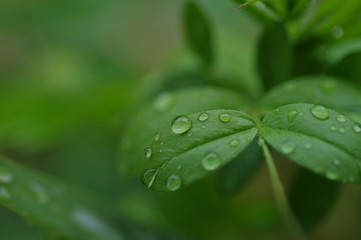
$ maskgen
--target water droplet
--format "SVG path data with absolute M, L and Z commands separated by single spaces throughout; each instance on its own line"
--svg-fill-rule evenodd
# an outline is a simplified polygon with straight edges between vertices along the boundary
M 11 198 L 11 196 L 7 189 L 3 187 L 0 187 L 0 199 L 3 200 L 7 200 Z
M 344 31 L 342 27 L 340 26 L 336 26 L 331 30 L 331 34 L 333 38 L 337 39 L 341 38 L 344 34 Z
M 188 133 L 187 136 L 190 137 L 193 135 L 190 133 Z
M 340 114 L 340 115 L 337 116 L 336 119 L 339 123 L 343 123 L 347 121 L 347 120 L 346 116 Z
M 210 171 L 214 170 L 220 166 L 221 162 L 219 157 L 216 153 L 212 152 L 205 155 L 202 161 L 202 165 L 205 170 Z
M 161 135 L 157 134 L 154 139 L 155 141 L 159 141 L 160 140 L 160 136 Z
M 353 125 L 353 130 L 357 133 L 361 133 L 361 125 L 357 123 Z
M 202 128 L 205 129 L 207 127 L 204 125 L 202 125 Z
M 288 83 L 285 85 L 285 89 L 288 91 L 294 91 L 295 89 L 295 85 L 292 83 Z
M 337 127 L 334 125 L 333 124 L 330 128 L 331 131 L 337 131 Z
M 337 86 L 336 81 L 333 79 L 328 79 L 324 81 L 322 85 L 322 90 L 327 93 L 329 93 L 335 90 Z
M 198 120 L 202 122 L 206 121 L 209 117 L 209 115 L 207 113 L 203 112 L 201 113 L 200 114 L 198 118 Z
M 336 159 L 332 162 L 337 166 L 340 165 L 340 160 Z
M 13 175 L 7 170 L 3 168 L 0 168 L 0 183 L 11 183 L 13 180 Z
M 334 180 L 338 178 L 338 175 L 336 171 L 331 169 L 332 170 L 328 170 L 326 173 L 326 177 L 330 179 L 330 180 Z
M 285 142 L 281 147 L 281 149 L 282 153 L 286 154 L 290 154 L 294 152 L 296 148 L 296 144 L 292 141 L 289 141 L 289 140 Z
M 33 191 L 38 201 L 42 204 L 48 202 L 48 196 L 44 187 L 38 183 L 34 182 L 30 184 L 31 191 L 32 190 Z
M 339 127 L 339 132 L 341 133 L 345 133 L 345 129 L 341 127 L 340 129 Z
M 304 112 L 302 111 L 300 111 L 299 115 L 302 116 L 304 116 Z
M 192 122 L 188 117 L 184 116 L 178 116 L 172 121 L 171 126 L 172 131 L 176 134 L 182 134 L 190 130 L 191 126 L 192 126 Z
M 294 110 L 293 110 L 289 112 L 288 117 L 288 121 L 292 123 L 294 121 L 298 114 L 298 111 Z
M 246 142 L 249 143 L 251 142 L 251 138 L 250 137 L 246 137 Z
M 146 171 L 145 171 L 143 175 L 143 179 L 142 179 L 144 184 L 149 188 L 153 185 L 155 179 L 158 173 L 158 169 L 150 169 Z
M 232 147 L 236 147 L 240 144 L 240 140 L 236 139 L 235 139 L 231 141 L 230 144 Z
M 226 113 L 224 113 L 219 116 L 219 120 L 224 123 L 228 123 L 231 119 L 231 115 Z
M 312 147 L 313 146 L 309 143 L 305 143 L 304 147 L 307 149 L 311 149 Z
M 170 176 L 169 176 L 166 182 L 167 189 L 171 191 L 175 191 L 179 189 L 181 186 L 182 182 L 181 178 L 177 175 L 172 175 Z
M 75 225 L 83 231 L 85 231 L 85 236 L 92 236 L 94 237 L 89 237 L 86 239 L 100 239 L 117 240 L 124 239 L 124 236 L 114 226 L 104 219 L 101 215 L 94 211 L 82 206 L 78 206 L 71 211 L 71 218 Z
M 160 145 L 163 145 L 165 143 L 162 141 L 161 140 Z
M 325 120 L 329 118 L 329 112 L 324 106 L 320 105 L 315 105 L 310 109 L 312 114 L 312 115 L 316 117 L 316 118 L 321 120 Z
M 154 107 L 157 111 L 162 112 L 167 111 L 172 106 L 174 102 L 174 98 L 173 95 L 167 92 L 164 92 L 157 96 L 157 97 L 154 102 Z
M 144 149 L 144 156 L 149 159 L 149 157 L 150 159 L 152 155 L 152 151 L 151 147 L 148 147 Z
M 265 144 L 265 142 L 263 138 L 258 138 L 257 143 L 260 147 L 261 146 Z

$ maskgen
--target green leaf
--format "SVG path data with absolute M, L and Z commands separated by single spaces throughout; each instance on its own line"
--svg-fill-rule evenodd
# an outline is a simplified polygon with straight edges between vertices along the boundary
M 292 66 L 292 54 L 291 47 L 286 31 L 282 23 L 278 23 L 273 25 L 266 27 L 260 37 L 258 45 L 258 49 L 257 60 L 258 70 L 266 88 L 268 89 L 273 86 L 277 84 L 282 82 L 288 78 L 290 74 Z
M 147 159 L 145 160 L 144 167 L 143 181 L 150 189 L 161 191 L 173 191 L 179 189 L 182 185 L 187 185 L 194 181 L 203 177 L 214 170 L 224 165 L 234 158 L 248 146 L 251 141 L 255 138 L 257 131 L 255 124 L 251 117 L 241 112 L 233 110 L 213 110 L 177 117 L 166 127 L 159 132 L 146 152 Z
M 211 29 L 209 21 L 205 15 L 196 3 L 192 1 L 188 1 L 185 7 L 184 14 L 184 23 L 188 40 L 194 50 L 204 61 L 209 66 L 213 61 L 213 41 Z
M 262 163 L 264 158 L 262 150 L 255 139 L 244 151 L 228 164 L 219 171 L 219 188 L 222 193 L 230 196 L 236 194 L 244 186 L 254 173 L 258 170 Z
M 340 187 L 340 183 L 328 180 L 303 168 L 301 168 L 298 173 L 290 191 L 289 199 L 291 206 L 296 217 L 305 231 L 311 231 L 322 221 L 333 206 L 339 194 Z
M 62 236 L 72 239 L 95 239 L 114 240 L 123 239 L 122 234 L 110 219 L 113 217 L 111 213 L 115 208 L 109 202 L 98 199 L 91 195 L 83 193 L 78 189 L 68 186 L 57 180 L 21 166 L 13 161 L 0 157 L 0 205 L 1 205 L 15 212 L 26 219 L 44 226 Z
M 143 151 L 149 144 L 159 130 L 166 125 L 176 116 L 182 114 L 189 114 L 200 111 L 223 108 L 227 108 L 240 110 L 245 108 L 245 100 L 241 97 L 239 93 L 220 88 L 206 87 L 200 87 L 170 92 L 165 92 L 161 93 L 151 102 L 145 104 L 142 108 L 131 115 L 126 130 L 123 134 L 120 149 L 120 170 L 124 173 L 131 176 L 135 176 L 140 174 L 142 169 Z
M 353 86 L 347 83 L 339 81 L 335 78 L 322 76 L 312 76 L 308 77 L 300 77 L 287 82 L 276 87 L 269 91 L 263 99 L 262 104 L 268 109 L 272 109 L 284 105 L 295 103 L 308 103 L 321 104 L 332 108 L 346 110 L 353 110 L 361 108 L 361 92 L 359 91 Z
M 261 134 L 270 145 L 290 159 L 318 174 L 324 175 L 331 180 L 336 180 L 346 182 L 361 182 L 360 166 L 361 152 L 361 136 L 360 125 L 349 118 L 333 110 L 325 108 L 320 105 L 304 104 L 293 104 L 282 107 L 267 114 L 262 121 L 263 126 L 260 130 Z

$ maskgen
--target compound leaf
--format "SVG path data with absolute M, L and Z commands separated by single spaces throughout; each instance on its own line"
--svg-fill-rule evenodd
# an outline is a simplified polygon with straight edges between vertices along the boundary
M 347 83 L 339 81 L 335 78 L 322 76 L 314 76 L 310 77 L 300 77 L 278 86 L 269 91 L 262 101 L 263 106 L 268 109 L 273 109 L 280 106 L 295 103 L 308 103 L 321 104 L 331 108 L 345 110 L 353 110 L 361 108 L 361 92 L 351 85 Z
M 126 131 L 123 134 L 120 151 L 120 170 L 124 173 L 131 176 L 139 175 L 142 169 L 143 151 L 149 144 L 159 130 L 166 125 L 176 116 L 182 114 L 189 114 L 205 110 L 225 108 L 238 109 L 243 109 L 245 105 L 245 100 L 241 97 L 239 93 L 220 88 L 206 87 L 198 87 L 170 92 L 164 92 L 159 94 L 152 102 L 148 103 L 141 109 L 137 111 L 130 117 Z
M 332 180 L 336 180 L 344 182 L 361 182 L 360 166 L 361 152 L 361 126 L 348 117 L 337 112 L 319 105 L 305 104 L 293 104 L 284 106 L 267 114 L 262 121 L 263 126 L 260 131 L 262 135 L 269 144 L 292 160 L 314 172 L 323 175 Z
M 257 129 L 253 120 L 251 117 L 241 112 L 233 110 L 213 110 L 177 117 L 157 134 L 149 148 L 145 151 L 146 159 L 144 165 L 143 181 L 150 189 L 161 191 L 173 191 L 202 177 L 224 165 L 234 158 L 247 147 L 257 134 Z

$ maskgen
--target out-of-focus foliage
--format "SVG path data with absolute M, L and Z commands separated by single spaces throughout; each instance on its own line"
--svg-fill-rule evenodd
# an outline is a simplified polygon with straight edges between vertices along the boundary
M 349 82 L 335 86 L 344 94 L 319 95 L 318 91 L 306 91 L 308 98 L 300 98 L 297 93 L 289 103 L 306 99 L 341 109 L 355 121 L 361 122 L 359 105 L 343 108 L 356 98 L 361 84 L 359 67 L 361 28 L 361 3 L 357 0 L 342 2 L 334 0 L 256 1 L 239 10 L 233 10 L 246 1 L 166 1 L 94 0 L 88 1 L 0 0 L 0 152 L 7 157 L 0 157 L 0 204 L 6 208 L 0 208 L 0 239 L 8 240 L 19 239 L 41 240 L 50 239 L 205 239 L 287 239 L 273 201 L 268 176 L 261 164 L 260 152 L 248 148 L 218 174 L 213 174 L 174 193 L 154 193 L 143 187 L 139 179 L 126 177 L 124 172 L 138 174 L 142 167 L 144 145 L 148 146 L 160 128 L 178 115 L 220 108 L 231 108 L 255 114 L 261 101 L 270 109 L 286 102 L 288 79 L 308 75 L 325 75 Z M 339 192 L 318 180 L 311 188 L 307 188 L 312 177 L 298 177 L 294 185 L 288 185 L 296 166 L 278 156 L 276 161 L 286 185 L 290 190 L 291 203 L 304 228 L 313 230 L 310 234 L 311 239 L 359 239 L 361 234 L 358 230 L 361 222 L 359 185 L 348 185 Z M 171 112 L 158 112 L 162 107 L 161 100 L 167 100 L 167 96 L 182 95 L 182 102 Z M 320 210 L 321 196 L 309 210 L 317 208 L 315 215 L 306 210 L 316 192 L 329 200 Z M 303 93 L 307 81 L 294 82 Z M 125 152 L 124 146 L 130 138 L 133 146 Z M 241 162 L 248 154 L 253 156 L 255 161 Z M 191 98 L 185 93 L 204 92 Z M 263 89 L 274 89 L 263 98 Z M 256 141 L 249 146 L 259 149 Z

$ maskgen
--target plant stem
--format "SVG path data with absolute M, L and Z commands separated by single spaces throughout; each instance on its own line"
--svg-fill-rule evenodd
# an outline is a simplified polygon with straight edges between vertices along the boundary
M 285 223 L 285 224 L 289 231 L 293 239 L 298 240 L 306 240 L 307 238 L 300 225 L 296 218 L 294 216 L 288 201 L 282 184 L 271 154 L 263 138 L 260 137 L 260 143 L 263 150 L 267 165 L 271 181 L 275 199 L 278 208 Z
M 236 8 L 236 10 L 240 10 L 244 8 L 244 7 L 248 7 L 247 6 L 256 2 L 260 0 L 251 0 L 243 4 Z

